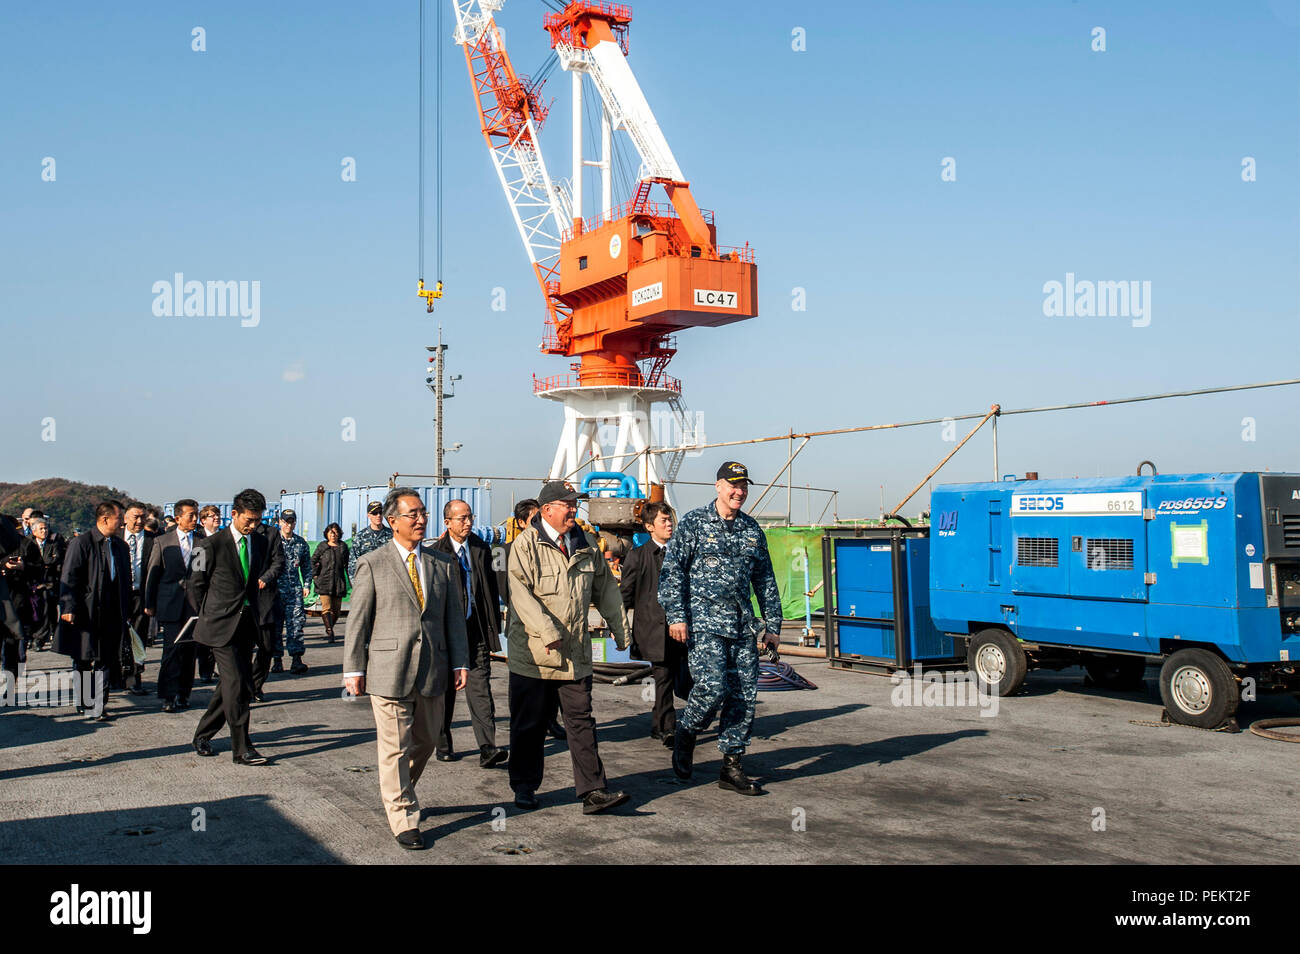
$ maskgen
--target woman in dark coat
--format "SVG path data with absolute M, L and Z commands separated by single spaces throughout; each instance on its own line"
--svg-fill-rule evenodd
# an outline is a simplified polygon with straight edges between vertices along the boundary
M 333 626 L 339 615 L 340 604 L 349 587 L 347 571 L 349 559 L 349 547 L 341 541 L 341 526 L 337 523 L 330 523 L 325 530 L 325 540 L 317 546 L 312 559 L 314 584 L 321 603 L 322 620 L 330 643 L 335 641 Z

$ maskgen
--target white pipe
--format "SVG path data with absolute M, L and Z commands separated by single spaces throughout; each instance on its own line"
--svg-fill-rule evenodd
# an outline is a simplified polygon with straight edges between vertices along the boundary
M 572 214 L 575 220 L 583 217 L 583 166 L 582 143 L 582 73 L 575 71 L 572 74 L 572 95 L 573 111 L 572 134 L 572 156 L 573 168 L 571 188 L 572 192 Z
M 612 206 L 611 159 L 611 127 L 608 111 L 602 104 L 601 123 L 601 133 L 602 155 L 601 161 L 602 175 L 602 213 L 607 212 Z

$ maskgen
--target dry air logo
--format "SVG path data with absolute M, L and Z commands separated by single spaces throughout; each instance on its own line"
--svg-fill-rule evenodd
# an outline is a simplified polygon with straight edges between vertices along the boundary
M 958 516 L 958 511 L 952 510 L 939 513 L 936 525 L 938 535 L 944 537 L 955 536 L 957 530 Z
M 151 929 L 151 891 L 82 891 L 75 882 L 68 891 L 56 891 L 51 896 L 50 922 L 54 925 L 80 926 L 130 925 L 134 934 L 148 934 Z

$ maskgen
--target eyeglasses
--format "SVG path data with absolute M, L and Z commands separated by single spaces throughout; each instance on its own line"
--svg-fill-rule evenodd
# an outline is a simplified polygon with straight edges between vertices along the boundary
M 464 515 L 454 516 L 446 518 L 449 522 L 459 522 L 472 521 L 474 515 L 470 514 L 466 514 Z
M 419 510 L 415 510 L 404 513 L 400 513 L 395 516 L 399 517 L 406 517 L 414 522 L 420 519 L 427 518 L 428 514 L 427 510 L 421 509 Z

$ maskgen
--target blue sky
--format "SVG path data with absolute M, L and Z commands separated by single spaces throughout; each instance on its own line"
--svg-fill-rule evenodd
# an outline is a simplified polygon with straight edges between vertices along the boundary
M 1294 0 L 1160 3 L 693 3 L 659 0 L 634 5 L 630 61 L 701 206 L 715 210 L 722 245 L 753 244 L 759 257 L 760 317 L 725 328 L 684 332 L 672 367 L 712 441 L 1017 407 L 1296 377 L 1300 310 L 1300 13 Z M 61 476 L 117 485 L 151 500 L 226 497 L 245 484 L 275 490 L 383 482 L 389 473 L 432 470 L 432 398 L 423 385 L 424 349 L 442 322 L 451 371 L 465 375 L 447 409 L 446 439 L 465 444 L 448 465 L 466 474 L 543 473 L 561 425 L 557 406 L 531 396 L 531 375 L 566 371 L 565 360 L 537 355 L 544 308 L 482 141 L 461 51 L 450 41 L 450 0 L 444 13 L 445 298 L 432 319 L 416 297 L 416 3 L 313 3 L 6 4 L 0 12 L 0 215 L 0 309 L 9 357 L 0 480 Z M 1300 388 L 1004 419 L 1000 469 L 1057 476 L 1129 473 L 1144 458 L 1165 472 L 1246 469 L 1300 470 Z M 937 427 L 814 441 L 795 464 L 795 482 L 840 489 L 839 516 L 875 515 L 883 483 L 891 503 L 952 448 Z M 179 271 L 189 279 L 261 282 L 261 321 L 154 316 L 152 286 Z M 1045 317 L 1043 284 L 1076 279 L 1151 282 L 1151 320 Z M 510 0 L 498 17 L 519 70 L 532 72 L 549 52 L 538 0 Z M 541 140 L 553 176 L 569 170 L 568 78 L 557 70 L 545 91 L 556 105 Z M 985 479 L 992 474 L 990 442 L 977 434 L 938 479 Z M 784 442 L 735 453 L 761 479 L 785 462 Z M 712 451 L 685 464 L 683 478 L 708 480 L 727 452 Z M 357 182 L 340 180 L 342 157 L 356 158 Z M 193 27 L 205 28 L 207 52 L 191 51 Z M 940 181 L 943 158 L 955 158 L 957 181 Z M 1257 181 L 1241 181 L 1245 156 L 1256 160 Z M 506 289 L 506 311 L 490 310 L 495 287 Z M 42 181 L 43 158 L 56 159 L 56 181 Z M 1096 26 L 1106 29 L 1106 51 L 1091 50 Z M 355 419 L 355 441 L 341 440 L 343 418 Z M 436 2 L 427 0 L 431 63 Z M 44 419 L 54 418 L 56 440 L 42 440 Z M 803 28 L 806 50 L 791 49 L 794 29 Z

